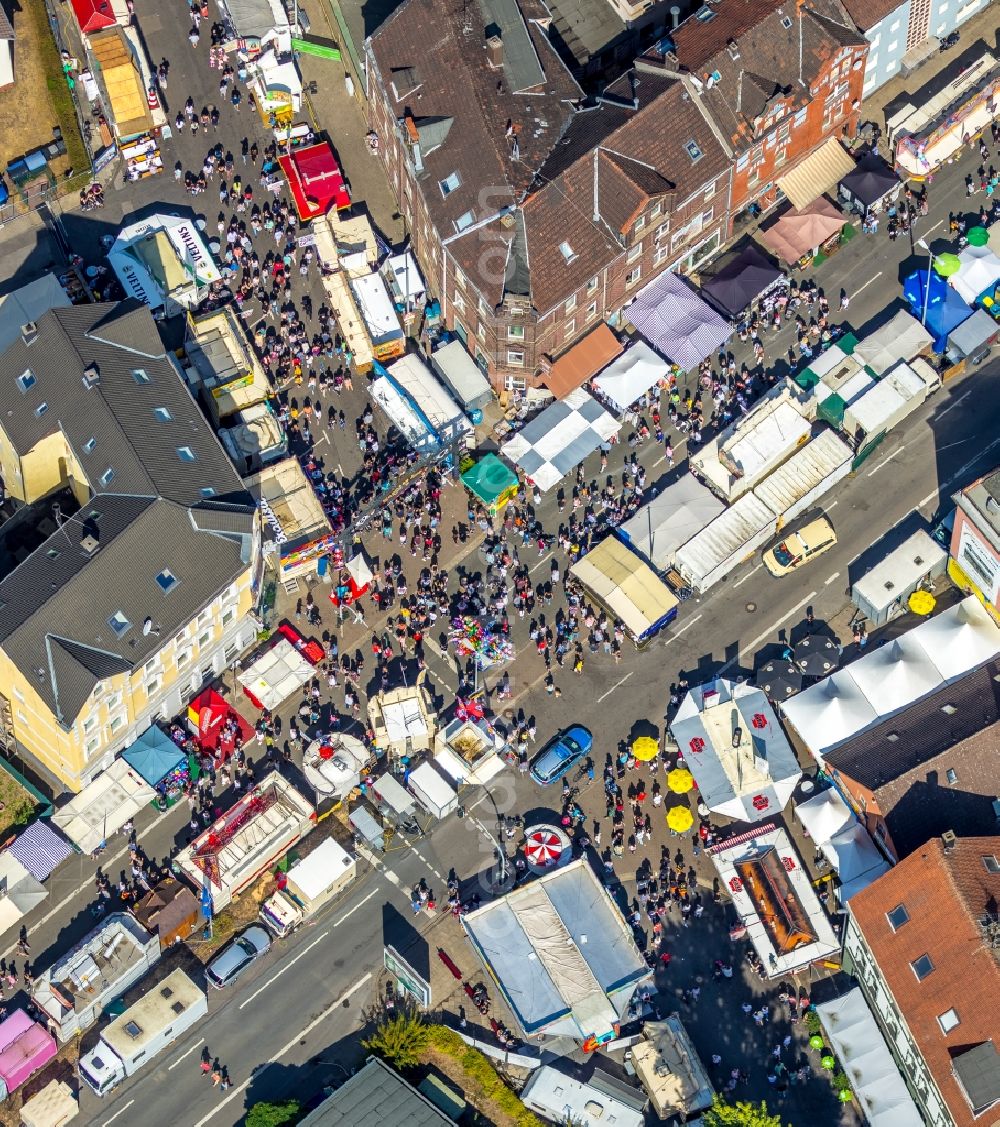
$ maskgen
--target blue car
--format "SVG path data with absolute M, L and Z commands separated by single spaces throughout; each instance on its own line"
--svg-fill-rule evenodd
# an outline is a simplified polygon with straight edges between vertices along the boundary
M 589 755 L 593 745 L 593 737 L 589 730 L 580 726 L 573 726 L 551 740 L 542 750 L 534 760 L 530 773 L 535 782 L 541 785 L 547 785 L 559 780 L 575 764 Z

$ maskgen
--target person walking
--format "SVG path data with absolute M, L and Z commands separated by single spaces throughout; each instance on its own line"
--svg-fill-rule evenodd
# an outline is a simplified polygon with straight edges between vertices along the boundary
M 202 1050 L 199 1066 L 202 1075 L 207 1077 L 212 1071 L 211 1056 L 206 1045 Z

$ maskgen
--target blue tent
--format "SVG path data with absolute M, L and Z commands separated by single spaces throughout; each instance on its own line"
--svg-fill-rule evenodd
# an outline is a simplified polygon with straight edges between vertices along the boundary
M 930 272 L 929 293 L 927 289 L 928 270 L 918 270 L 905 279 L 903 285 L 903 295 L 916 319 L 923 319 L 925 298 L 927 303 L 926 327 L 934 336 L 933 350 L 940 353 L 945 350 L 949 333 L 972 315 L 973 310 L 947 282 L 944 278 L 934 271 Z
M 154 787 L 168 774 L 187 759 L 186 753 L 165 733 L 158 726 L 152 726 L 144 733 L 123 753 L 122 758 L 149 784 Z

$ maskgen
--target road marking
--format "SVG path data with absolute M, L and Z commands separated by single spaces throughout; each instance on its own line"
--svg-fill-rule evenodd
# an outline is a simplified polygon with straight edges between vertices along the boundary
M 135 1103 L 135 1099 L 132 1099 L 117 1112 L 104 1122 L 103 1127 L 107 1127 L 123 1114 Z
M 390 882 L 396 888 L 401 891 L 403 890 L 403 884 L 401 880 L 393 870 L 384 869 L 383 874 Z
M 876 466 L 872 468 L 866 476 L 873 476 L 883 468 L 899 454 L 905 450 L 906 446 L 901 446 L 894 450 Z
M 840 577 L 841 573 L 839 571 L 834 573 L 828 578 L 824 581 L 824 585 L 828 586 Z
M 362 900 L 342 915 L 333 925 L 334 928 L 338 927 L 376 895 L 377 890 L 373 890 Z
M 534 574 L 550 557 L 552 554 L 551 550 L 538 560 L 534 567 L 530 568 L 530 574 Z
M 257 990 L 239 1005 L 239 1009 L 243 1010 L 248 1006 L 262 993 L 281 977 L 296 963 L 330 934 L 329 928 L 314 940 L 261 985 Z
M 634 672 L 634 670 L 625 676 L 598 699 L 597 703 L 599 704 L 619 688 L 630 679 Z
M 864 283 L 856 289 L 853 296 L 855 297 L 863 291 L 877 280 L 882 277 L 883 273 L 884 272 L 880 271 L 877 274 L 870 278 Z
M 760 563 L 755 567 L 742 578 L 733 584 L 733 588 L 737 588 L 747 581 L 763 567 L 763 563 Z
M 830 504 L 826 507 L 827 512 L 832 511 L 839 503 L 839 499 L 836 499 Z
M 204 1041 L 201 1041 L 192 1046 L 188 1051 L 183 1054 L 169 1065 L 168 1066 L 168 1070 L 172 1070 L 179 1066 L 185 1059 L 200 1048 Z
M 329 1005 L 311 1022 L 266 1062 L 256 1070 L 256 1074 L 234 1088 L 216 1105 L 215 1109 L 196 1123 L 193 1127 L 206 1127 L 215 1117 L 221 1108 L 243 1095 L 254 1079 L 293 1048 L 323 1022 L 327 1020 L 332 1012 L 342 1005 L 371 980 L 372 973 L 368 972 L 344 994 Z
M 938 418 L 942 417 L 960 404 L 972 395 L 972 389 L 965 392 L 962 396 L 952 402 L 946 407 L 938 413 Z M 951 446 L 959 445 L 962 443 L 953 443 L 940 449 L 947 449 Z
M 926 237 L 939 227 L 943 225 L 944 221 L 943 218 L 929 228 L 923 232 L 923 236 L 926 240 Z
M 685 633 L 690 628 L 698 622 L 705 615 L 699 614 L 685 624 L 680 630 L 673 632 L 673 637 L 679 637 Z

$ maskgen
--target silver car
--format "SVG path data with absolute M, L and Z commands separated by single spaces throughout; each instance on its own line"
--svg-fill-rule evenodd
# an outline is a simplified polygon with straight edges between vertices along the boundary
M 270 949 L 271 940 L 266 930 L 258 925 L 253 925 L 234 938 L 211 960 L 206 969 L 206 977 L 210 986 L 220 989 L 225 988 L 241 976 L 250 965 Z

